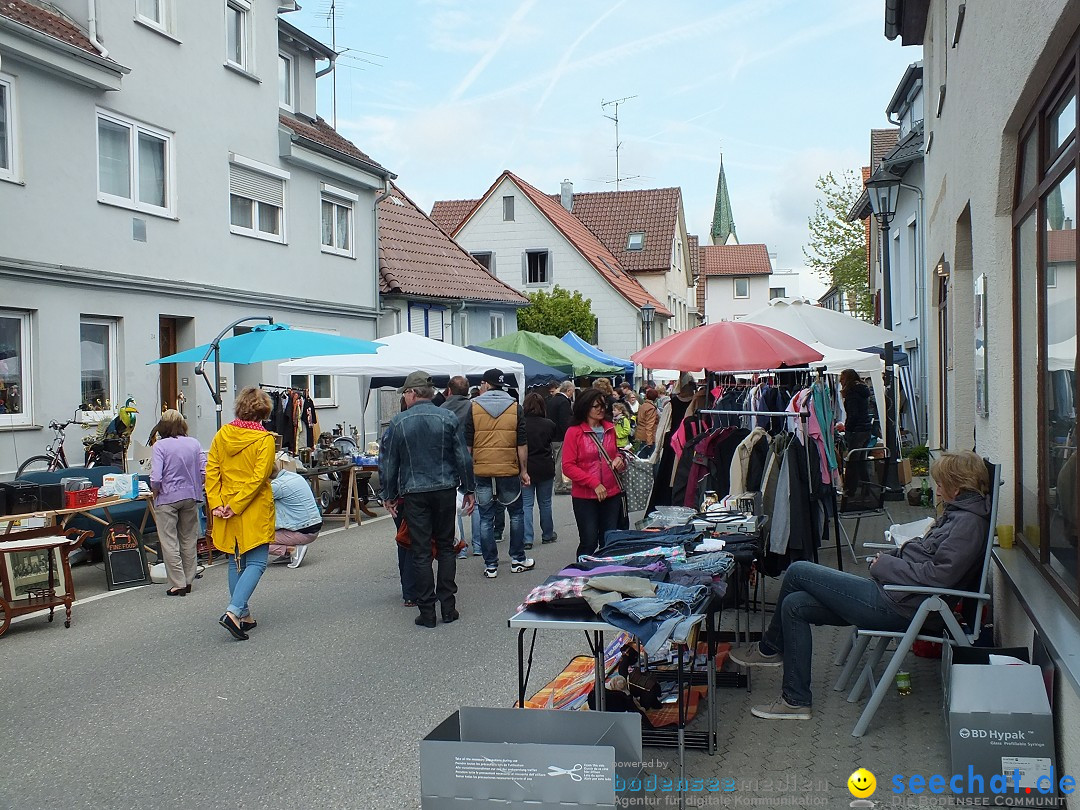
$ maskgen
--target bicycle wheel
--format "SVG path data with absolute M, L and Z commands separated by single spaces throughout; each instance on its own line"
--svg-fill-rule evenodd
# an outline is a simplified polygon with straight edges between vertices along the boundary
M 19 467 L 16 474 L 16 478 L 22 477 L 27 472 L 49 471 L 67 467 L 58 459 L 54 461 L 48 455 L 37 455 L 26 459 Z

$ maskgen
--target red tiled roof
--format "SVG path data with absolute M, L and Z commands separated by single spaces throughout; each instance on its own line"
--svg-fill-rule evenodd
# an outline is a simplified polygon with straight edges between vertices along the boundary
M 875 172 L 881 160 L 897 145 L 899 134 L 899 128 L 891 128 L 887 129 L 871 129 L 871 170 Z
M 578 193 L 573 194 L 573 216 L 580 220 L 611 252 L 619 261 L 621 266 L 630 272 L 668 272 L 671 267 L 671 251 L 681 203 L 681 191 L 678 187 L 668 188 Z M 643 250 L 627 251 L 629 233 L 641 232 L 645 234 Z M 553 199 L 559 202 L 559 195 L 553 195 Z
M 1071 262 L 1076 263 L 1076 229 L 1047 230 L 1047 263 L 1060 263 Z
M 387 170 L 348 140 L 342 136 L 321 117 L 317 117 L 314 122 L 307 122 L 286 114 L 279 114 L 279 121 L 281 125 L 294 132 L 296 135 L 315 142 L 349 157 L 359 160 L 383 171 Z M 0 0 L 1 3 L 9 0 Z
M 51 9 L 48 10 L 25 0 L 0 0 L 0 15 L 96 55 L 100 55 L 87 36 L 79 27 L 56 11 Z
M 692 273 L 696 286 L 696 303 L 699 316 L 704 316 L 705 298 L 705 279 L 701 274 L 700 249 L 698 236 L 694 235 L 688 235 L 688 248 L 690 256 L 690 261 Z
M 391 184 L 391 195 L 378 203 L 379 263 L 381 293 L 528 304 L 527 298 L 493 276 L 448 236 L 395 185 Z
M 636 278 L 626 272 L 612 253 L 585 225 L 558 202 L 508 171 L 504 172 L 489 190 L 488 194 L 497 187 L 504 177 L 510 178 L 546 217 L 571 243 L 614 289 L 637 308 L 646 303 L 653 305 L 658 316 L 671 317 L 673 313 L 649 293 L 645 289 Z
M 456 200 L 436 201 L 433 206 L 430 217 L 446 234 L 452 234 L 470 213 L 479 201 L 473 198 L 472 200 Z
M 740 244 L 738 245 L 707 245 L 698 247 L 701 266 L 701 276 L 737 276 L 771 274 L 772 268 L 766 244 Z

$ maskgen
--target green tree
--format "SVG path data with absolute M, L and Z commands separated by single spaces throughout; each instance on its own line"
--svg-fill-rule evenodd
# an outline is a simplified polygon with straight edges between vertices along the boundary
M 579 291 L 571 292 L 556 285 L 550 293 L 540 290 L 526 294 L 532 304 L 519 310 L 517 321 L 519 329 L 559 337 L 570 330 L 587 340 L 591 340 L 597 324 L 591 309 L 591 299 L 583 298 Z
M 862 220 L 848 221 L 848 215 L 862 193 L 861 179 L 854 171 L 846 170 L 838 177 L 831 172 L 819 178 L 815 186 L 822 195 L 816 200 L 814 214 L 809 218 L 810 243 L 803 251 L 808 264 L 820 277 L 831 285 L 836 285 L 858 317 L 868 320 L 873 318 L 873 305 L 868 283 L 868 274 L 865 227 Z

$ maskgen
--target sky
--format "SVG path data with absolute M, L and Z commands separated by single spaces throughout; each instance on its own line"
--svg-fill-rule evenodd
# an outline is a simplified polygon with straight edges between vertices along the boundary
M 397 184 L 428 213 L 435 200 L 478 198 L 506 168 L 543 191 L 557 194 L 564 179 L 572 180 L 576 192 L 614 190 L 616 173 L 615 106 L 602 103 L 618 99 L 618 171 L 621 189 L 681 187 L 688 230 L 707 244 L 722 154 L 739 242 L 767 244 L 777 269 L 802 269 L 819 175 L 869 165 L 869 129 L 889 126 L 884 110 L 908 64 L 921 59 L 921 49 L 885 40 L 883 0 L 397 0 L 335 0 L 337 15 L 337 130 L 398 177 Z M 302 10 L 285 18 L 325 43 L 331 43 L 330 0 L 301 0 Z M 331 121 L 333 90 L 330 76 L 319 80 L 319 114 Z M 801 294 L 816 297 L 826 288 L 805 271 Z

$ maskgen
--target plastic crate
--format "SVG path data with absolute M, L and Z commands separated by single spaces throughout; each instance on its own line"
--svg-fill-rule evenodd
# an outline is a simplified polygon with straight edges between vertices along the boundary
M 99 488 L 95 487 L 81 490 L 71 491 L 64 492 L 65 502 L 65 508 L 70 509 L 78 508 L 95 505 L 98 500 L 98 494 Z

